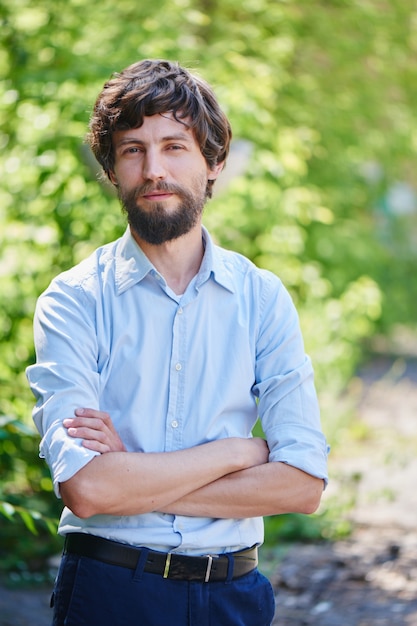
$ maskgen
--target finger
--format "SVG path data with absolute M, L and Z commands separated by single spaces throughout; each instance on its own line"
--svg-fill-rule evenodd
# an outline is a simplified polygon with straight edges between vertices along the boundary
M 110 416 L 108 413 L 91 409 L 76 409 L 75 412 L 76 417 L 72 419 L 81 420 L 95 420 L 96 425 L 95 427 L 101 429 L 104 424 L 111 432 L 115 432 L 114 426 Z
M 98 452 L 101 454 L 103 454 L 111 451 L 111 447 L 108 445 L 104 443 L 102 443 L 96 440 L 92 440 L 84 439 L 82 443 L 83 447 L 93 451 Z
M 110 420 L 110 416 L 107 412 L 101 411 L 94 409 L 82 407 L 78 407 L 74 412 L 76 416 L 92 418 L 98 418 L 106 421 Z
M 99 442 L 106 442 L 108 438 L 101 430 L 97 430 L 82 426 L 78 427 L 71 426 L 68 430 L 68 433 L 71 437 L 84 439 L 87 440 L 95 440 Z
M 68 428 L 72 427 L 79 428 L 83 427 L 88 428 L 92 430 L 104 432 L 112 432 L 112 430 L 106 422 L 101 419 L 93 417 L 88 418 L 80 417 L 74 418 L 66 418 L 63 422 L 64 427 Z

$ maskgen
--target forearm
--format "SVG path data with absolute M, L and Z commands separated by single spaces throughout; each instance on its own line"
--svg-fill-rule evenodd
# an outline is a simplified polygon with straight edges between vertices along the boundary
M 162 512 L 180 515 L 225 518 L 243 518 L 281 514 L 293 512 L 312 514 L 318 507 L 323 489 L 323 481 L 286 464 L 277 462 L 264 464 L 227 475 L 191 493 L 161 509 Z
M 61 494 L 66 505 L 79 517 L 88 517 L 98 514 L 123 515 L 134 515 L 156 510 L 161 510 L 174 501 L 179 501 L 189 493 L 196 492 L 204 486 L 228 474 L 262 462 L 267 448 L 251 444 L 255 441 L 232 438 L 212 442 L 181 451 L 162 453 L 141 453 L 111 452 L 97 456 L 69 480 L 61 484 Z

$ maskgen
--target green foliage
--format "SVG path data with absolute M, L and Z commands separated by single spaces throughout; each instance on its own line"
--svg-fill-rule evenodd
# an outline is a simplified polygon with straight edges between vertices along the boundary
M 32 511 L 22 507 L 14 506 L 8 502 L 0 502 L 0 513 L 5 516 L 8 520 L 13 521 L 14 516 L 16 515 L 20 516 L 21 520 L 29 531 L 34 535 L 38 535 L 38 531 L 36 527 L 36 522 L 43 521 L 46 526 L 48 531 L 52 534 L 56 532 L 57 520 L 51 520 L 50 518 L 44 517 L 37 511 Z
M 28 578 L 31 572 L 44 570 L 47 557 L 61 549 L 62 541 L 56 536 L 57 520 L 62 505 L 52 495 L 52 484 L 47 467 L 37 454 L 39 438 L 33 427 L 29 426 L 10 417 L 0 417 L 0 464 L 1 470 L 0 497 L 0 570 L 12 572 L 17 576 Z
M 398 217 L 386 208 L 387 191 L 394 181 L 412 182 L 417 136 L 414 109 L 417 87 L 415 7 L 411 0 L 312 0 L 165 0 L 155 3 L 133 0 L 35 0 L 0 0 L 1 34 L 0 63 L 0 165 L 3 173 L 0 189 L 0 296 L 0 414 L 14 416 L 1 430 L 2 500 L 14 506 L 18 516 L 25 510 L 38 511 L 47 518 L 56 518 L 56 504 L 41 461 L 36 460 L 37 437 L 19 430 L 30 421 L 31 398 L 24 376 L 25 366 L 34 360 L 31 323 L 36 298 L 55 274 L 77 262 L 97 246 L 118 236 L 125 229 L 117 201 L 108 186 L 97 183 L 97 169 L 83 140 L 94 98 L 109 75 L 142 57 L 172 57 L 199 71 L 214 87 L 231 120 L 235 137 L 249 142 L 253 149 L 244 174 L 219 191 L 208 207 L 205 222 L 220 243 L 238 250 L 282 277 L 298 306 L 307 348 L 314 361 L 319 392 L 340 391 L 360 360 L 363 342 L 378 328 L 386 332 L 397 322 L 413 322 L 417 289 L 415 278 L 415 214 Z M 22 516 L 30 527 L 34 516 Z

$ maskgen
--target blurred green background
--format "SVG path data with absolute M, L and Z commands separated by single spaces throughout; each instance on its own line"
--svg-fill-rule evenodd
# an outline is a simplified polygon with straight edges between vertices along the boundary
M 232 123 L 235 138 L 229 164 L 206 211 L 205 222 L 219 243 L 239 251 L 278 274 L 289 289 L 299 309 L 307 350 L 313 358 L 322 405 L 324 427 L 334 448 L 338 445 L 337 399 L 366 355 L 376 335 L 388 337 L 399 325 L 415 329 L 417 221 L 414 172 L 417 146 L 417 8 L 413 0 L 161 0 L 153 3 L 142 0 L 0 0 L 1 27 L 0 72 L 0 299 L 0 569 L 26 580 L 42 569 L 46 558 L 61 548 L 53 533 L 61 505 L 53 495 L 48 469 L 37 457 L 38 437 L 31 424 L 32 398 L 25 379 L 24 368 L 33 361 L 32 318 L 36 299 L 54 275 L 85 257 L 96 247 L 121 235 L 126 225 L 111 189 L 97 182 L 98 170 L 83 140 L 95 96 L 112 73 L 144 57 L 174 58 L 211 82 Z M 294 515 L 267 521 L 267 541 L 279 537 L 316 538 L 344 533 L 343 504 L 335 502 L 334 508 L 306 521 Z

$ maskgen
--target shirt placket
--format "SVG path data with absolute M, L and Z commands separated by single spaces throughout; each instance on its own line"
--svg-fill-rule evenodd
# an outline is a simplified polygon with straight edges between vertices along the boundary
M 185 386 L 187 371 L 186 346 L 187 342 L 186 329 L 186 315 L 182 306 L 178 306 L 173 322 L 172 331 L 172 351 L 169 372 L 168 407 L 166 425 L 165 450 L 169 451 L 182 449 L 184 447 L 183 436 L 184 416 Z

